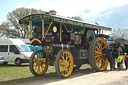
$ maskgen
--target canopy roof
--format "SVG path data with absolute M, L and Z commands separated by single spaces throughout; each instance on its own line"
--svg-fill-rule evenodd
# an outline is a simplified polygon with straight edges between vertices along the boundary
M 44 24 L 46 24 L 50 23 L 51 19 L 52 20 L 56 23 L 63 23 L 67 26 L 74 28 L 84 29 L 82 28 L 85 27 L 83 28 L 97 29 L 106 30 L 111 31 L 111 28 L 107 27 L 94 24 L 86 23 L 82 21 L 77 20 L 69 18 L 56 15 L 44 14 L 34 14 L 26 16 L 19 20 L 20 25 L 21 24 L 24 24 L 29 25 L 29 21 L 32 20 L 32 25 L 35 26 L 41 26 L 42 24 L 42 19 L 44 19 Z

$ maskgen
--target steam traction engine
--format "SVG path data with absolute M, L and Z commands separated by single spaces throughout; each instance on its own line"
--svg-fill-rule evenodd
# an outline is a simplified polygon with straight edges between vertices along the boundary
M 98 33 L 99 34 L 101 30 L 106 30 L 111 31 L 111 28 L 96 25 L 87 23 L 80 21 L 55 15 L 45 14 L 35 14 L 27 16 L 19 20 L 20 25 L 21 24 L 29 25 L 30 29 L 30 35 L 31 45 L 38 45 L 42 46 L 42 50 L 38 50 L 34 52 L 31 56 L 29 64 L 30 70 L 34 76 L 35 75 L 38 76 L 43 75 L 45 74 L 47 70 L 49 65 L 51 66 L 55 66 L 56 71 L 59 76 L 64 77 L 69 77 L 71 74 L 73 70 L 78 69 L 83 65 L 81 64 L 90 64 L 92 68 L 93 69 L 97 71 L 101 71 L 105 70 L 108 64 L 108 60 L 104 51 L 103 51 L 107 46 L 107 45 L 106 41 L 102 38 L 98 37 Z

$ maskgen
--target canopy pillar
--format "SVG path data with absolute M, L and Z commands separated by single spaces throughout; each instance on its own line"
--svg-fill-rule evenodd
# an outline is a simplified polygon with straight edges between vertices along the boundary
M 62 35 L 62 26 L 60 22 L 60 42 L 62 42 L 61 33 Z
M 42 17 L 42 37 L 44 40 L 44 19 Z
M 32 20 L 29 21 L 29 22 L 30 34 L 30 38 L 32 38 Z

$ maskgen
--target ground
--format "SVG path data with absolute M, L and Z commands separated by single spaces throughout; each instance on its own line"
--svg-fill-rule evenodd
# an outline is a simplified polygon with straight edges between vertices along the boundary
M 36 77 L 32 75 L 29 71 L 28 66 L 22 67 L 17 67 L 18 69 L 21 68 L 25 68 L 24 72 L 24 74 L 26 70 L 27 74 L 29 74 L 28 77 L 20 77 L 16 78 L 17 79 L 12 78 L 11 80 L 8 80 L 1 82 L 0 81 L 0 85 L 16 85 L 14 84 L 19 85 L 128 85 L 127 83 L 128 81 L 128 70 L 122 70 L 110 71 L 109 68 L 105 71 L 101 72 L 95 72 L 95 71 L 91 69 L 89 65 L 83 65 L 80 70 L 76 71 L 73 71 L 72 75 L 68 78 L 61 78 L 56 74 L 55 69 L 53 66 L 48 68 L 51 71 L 49 71 L 43 76 Z M 16 74 L 18 71 L 13 72 Z M 12 66 L 13 68 L 17 66 Z M 2 78 L 8 78 L 6 77 L 2 76 L 4 77 Z M 22 73 L 21 71 L 19 72 Z M 11 76 L 14 77 L 16 76 Z M 25 74 L 24 75 L 22 74 L 24 76 Z
M 24 83 L 16 84 L 19 85 L 128 85 L 128 70 L 123 70 L 109 71 L 109 69 L 106 71 L 100 72 L 96 72 L 93 70 L 89 68 L 85 69 L 84 69 L 77 71 L 73 72 L 71 76 L 68 78 L 61 78 L 56 75 L 51 77 L 45 78 L 44 78 L 45 76 L 38 80 Z M 48 75 L 47 73 L 46 75 Z

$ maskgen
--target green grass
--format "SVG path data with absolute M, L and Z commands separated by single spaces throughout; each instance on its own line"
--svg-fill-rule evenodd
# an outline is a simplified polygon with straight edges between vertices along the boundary
M 29 65 L 27 64 L 22 64 L 22 66 L 16 66 L 15 64 L 11 63 L 10 63 L 6 65 L 0 65 L 0 85 L 12 85 L 24 82 L 33 81 L 45 78 L 49 78 L 54 76 L 58 76 L 57 75 L 55 71 L 55 67 L 53 66 L 49 66 L 48 71 L 47 70 L 46 75 L 42 76 L 38 76 L 38 77 L 33 76 L 33 73 L 32 75 L 29 69 Z M 83 65 L 81 68 L 81 69 L 90 68 L 90 66 L 88 65 Z
M 31 81 L 40 79 L 44 78 L 41 76 L 37 77 L 33 76 L 33 73 L 32 75 L 29 69 L 29 65 L 28 64 L 24 64 L 21 66 L 16 66 L 15 64 L 11 63 L 10 63 L 6 65 L 0 65 L 0 85 L 4 84 L 5 85 L 11 85 L 23 82 Z M 51 65 L 47 72 L 47 73 L 51 73 L 49 75 L 44 76 L 46 77 L 47 76 L 48 77 L 50 75 L 50 76 L 55 75 L 55 69 L 52 65 L 52 68 Z

